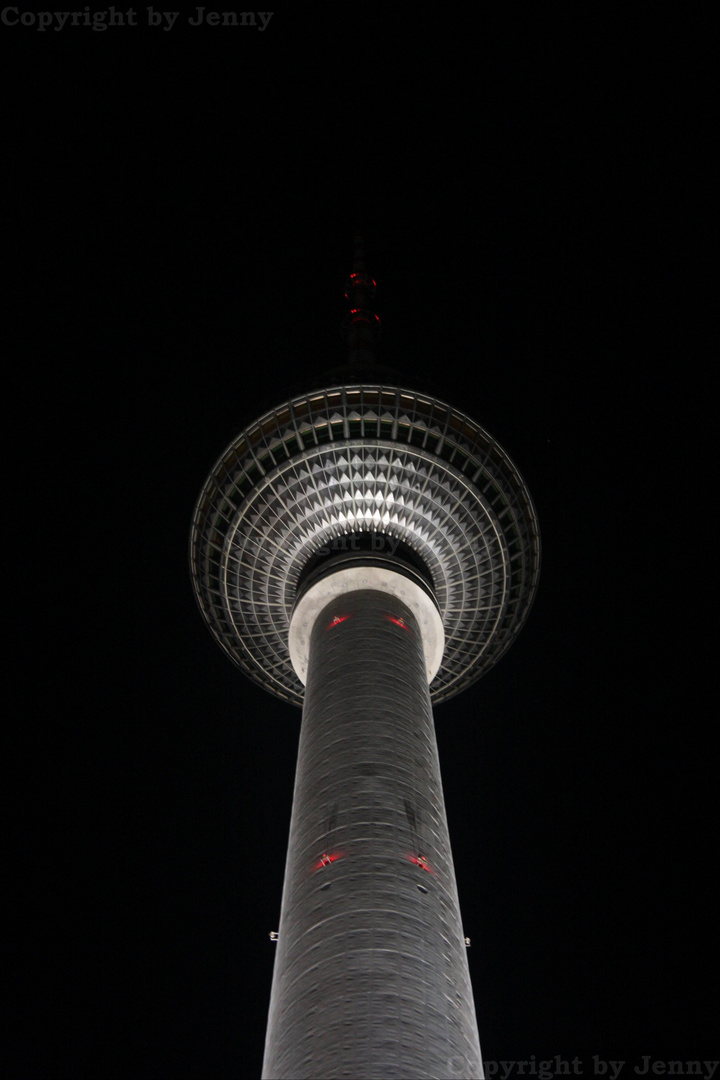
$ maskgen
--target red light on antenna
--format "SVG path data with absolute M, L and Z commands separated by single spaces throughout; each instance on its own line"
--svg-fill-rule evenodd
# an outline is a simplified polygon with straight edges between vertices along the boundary
M 328 624 L 325 628 L 326 631 L 336 626 L 352 617 L 348 614 L 340 616 L 336 615 Z
M 375 289 L 376 287 L 376 281 L 366 274 L 358 272 L 354 272 L 350 274 L 349 280 L 352 285 L 363 285 Z
M 379 327 L 380 323 L 380 319 L 378 315 L 365 309 L 357 308 L 350 311 L 351 322 L 356 322 L 361 321 L 370 324 L 373 320 Z
M 384 616 L 386 620 L 390 621 L 408 632 L 412 633 L 411 629 L 404 621 L 401 617 L 397 617 L 387 614 Z

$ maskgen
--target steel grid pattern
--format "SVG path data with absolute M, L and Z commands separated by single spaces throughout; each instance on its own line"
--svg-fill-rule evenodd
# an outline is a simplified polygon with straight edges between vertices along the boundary
M 388 1080 L 482 1076 L 479 1042 L 445 811 L 432 713 L 419 631 L 411 612 L 400 600 L 369 589 L 335 599 L 319 614 L 313 629 L 263 1073 L 266 1080 L 341 1078 Z
M 524 623 L 536 591 L 540 553 L 537 520 L 527 488 L 511 460 L 494 440 L 472 420 L 441 401 L 408 390 L 374 385 L 335 387 L 295 398 L 264 416 L 236 437 L 215 465 L 196 505 L 191 536 L 191 569 L 198 603 L 213 633 L 224 650 L 250 677 L 283 699 L 302 705 L 303 688 L 291 666 L 287 645 L 289 623 L 300 573 L 317 552 L 342 538 L 369 532 L 386 551 L 399 539 L 414 549 L 430 571 L 445 629 L 446 647 L 442 665 L 429 691 L 436 703 L 453 696 L 487 671 L 506 650 Z

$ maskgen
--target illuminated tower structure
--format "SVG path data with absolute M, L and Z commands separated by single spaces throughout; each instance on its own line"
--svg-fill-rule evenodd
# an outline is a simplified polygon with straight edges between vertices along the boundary
M 503 449 L 475 421 L 439 399 L 382 381 L 373 360 L 380 321 L 371 309 L 376 285 L 366 273 L 359 238 L 347 291 L 350 364 L 340 382 L 289 399 L 245 428 L 218 459 L 198 499 L 191 531 L 191 571 L 198 604 L 216 640 L 244 673 L 281 699 L 303 707 L 296 780 L 263 1069 L 269 1079 L 481 1077 L 482 1063 L 441 783 L 431 703 L 446 701 L 487 672 L 511 644 L 528 614 L 536 589 L 540 558 L 537 519 L 526 485 Z

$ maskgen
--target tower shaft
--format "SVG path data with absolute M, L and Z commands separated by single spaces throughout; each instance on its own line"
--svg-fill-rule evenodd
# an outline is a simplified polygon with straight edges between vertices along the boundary
M 442 789 L 421 628 L 410 607 L 395 596 L 372 588 L 336 596 L 316 617 L 310 634 L 307 676 L 293 808 L 263 1071 L 266 1080 L 344 1078 L 482 1077 L 481 1057 Z

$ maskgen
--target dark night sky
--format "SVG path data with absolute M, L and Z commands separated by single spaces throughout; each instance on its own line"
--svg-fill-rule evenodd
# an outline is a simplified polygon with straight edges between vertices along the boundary
M 21 735 L 11 824 L 28 948 L 17 970 L 25 1075 L 211 1079 L 259 1074 L 278 920 L 300 714 L 247 682 L 213 643 L 195 607 L 186 562 L 192 507 L 209 468 L 245 420 L 343 359 L 340 325 L 354 223 L 362 221 L 383 324 L 383 356 L 410 385 L 429 382 L 498 437 L 524 474 L 539 510 L 544 562 L 537 602 L 517 643 L 486 679 L 435 712 L 449 820 L 485 1060 L 560 1057 L 603 1058 L 717 1058 L 716 834 L 717 725 L 703 686 L 715 540 L 700 531 L 714 488 L 698 481 L 709 443 L 701 406 L 707 397 L 709 273 L 703 250 L 710 190 L 702 24 L 665 25 L 602 9 L 565 24 L 566 12 L 503 7 L 469 17 L 439 11 L 393 19 L 378 9 L 276 13 L 266 31 L 176 27 L 169 34 L 140 25 L 99 33 L 78 26 L 55 33 L 4 27 L 9 329 L 18 331 L 6 373 L 9 561 L 20 690 L 11 711 Z

